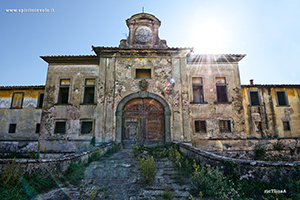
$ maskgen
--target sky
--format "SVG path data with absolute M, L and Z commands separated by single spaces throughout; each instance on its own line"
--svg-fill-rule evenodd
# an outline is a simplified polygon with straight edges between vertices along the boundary
M 167 40 L 168 47 L 193 47 L 196 54 L 247 54 L 239 63 L 241 83 L 248 84 L 250 79 L 254 79 L 254 84 L 299 84 L 300 72 L 300 0 L 171 0 L 129 0 L 125 1 L 119 0 L 50 0 L 0 0 L 0 85 L 4 86 L 11 85 L 42 85 L 46 83 L 47 65 L 39 56 L 62 55 L 94 55 L 91 46 L 110 46 L 117 47 L 121 39 L 125 39 L 128 31 L 125 21 L 134 14 L 142 12 L 142 6 L 145 12 L 153 14 L 162 22 L 159 31 L 159 38 Z M 28 9 L 46 9 L 50 12 L 38 13 L 28 12 Z M 17 9 L 11 12 L 6 9 Z

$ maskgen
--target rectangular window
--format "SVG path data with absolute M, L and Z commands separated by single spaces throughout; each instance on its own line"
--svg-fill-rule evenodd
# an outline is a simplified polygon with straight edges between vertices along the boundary
M 84 104 L 92 104 L 94 103 L 95 85 L 95 79 L 86 79 L 85 82 L 84 96 L 83 101 Z
M 288 99 L 285 91 L 276 91 L 276 95 L 277 103 L 278 106 L 283 106 L 288 105 Z
M 40 123 L 37 123 L 36 125 L 36 129 L 35 133 L 40 133 Z
M 203 86 L 203 82 L 201 77 L 194 77 L 192 78 L 193 94 L 193 102 L 198 103 L 203 103 L 204 101 Z
M 255 127 L 255 131 L 258 132 L 262 130 L 261 127 L 261 122 L 257 121 L 254 122 Z
M 220 122 L 220 132 L 223 133 L 227 132 L 231 132 L 231 127 L 230 120 L 222 120 L 218 121 Z
M 141 78 L 150 79 L 151 77 L 151 69 L 136 69 L 136 78 L 138 78 L 143 79 Z
M 16 131 L 16 124 L 9 124 L 9 133 L 15 133 Z
M 202 120 L 198 121 L 195 121 L 195 132 L 202 133 L 206 133 L 206 121 Z
M 11 103 L 11 108 L 22 108 L 24 93 L 18 92 L 17 93 L 13 93 L 12 104 Z
M 37 103 L 37 108 L 42 108 L 44 99 L 44 93 L 39 93 L 38 104 Z
M 227 87 L 226 81 L 225 77 L 217 77 L 216 80 L 216 86 L 217 98 L 217 102 L 224 103 L 228 102 Z
M 70 79 L 61 79 L 60 82 L 60 88 L 59 93 L 58 104 L 66 104 L 68 103 L 69 93 Z
M 81 134 L 88 134 L 93 132 L 93 122 L 82 122 L 81 127 Z
M 249 97 L 250 103 L 250 105 L 253 106 L 260 105 L 259 96 L 259 95 L 258 91 L 251 91 L 249 92 L 250 98 Z
M 55 125 L 55 132 L 53 133 L 58 133 L 62 134 L 66 133 L 66 122 L 56 122 Z
M 283 127 L 284 131 L 290 131 L 290 125 L 289 121 L 283 121 Z

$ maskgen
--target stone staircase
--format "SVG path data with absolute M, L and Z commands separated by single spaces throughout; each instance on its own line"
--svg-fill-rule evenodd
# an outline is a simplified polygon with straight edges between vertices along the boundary
M 85 177 L 80 187 L 70 186 L 52 190 L 46 193 L 38 195 L 35 199 L 38 200 L 46 199 L 61 200 L 74 199 L 78 200 L 87 199 L 101 200 L 105 199 L 116 200 L 148 200 L 165 199 L 160 195 L 169 190 L 173 196 L 172 200 L 185 200 L 189 198 L 189 183 L 187 179 L 183 177 L 178 177 L 177 171 L 173 168 L 171 163 L 167 158 L 157 159 L 153 161 L 157 167 L 155 179 L 150 187 L 147 185 L 144 180 L 139 174 L 138 167 L 138 162 L 137 158 L 133 158 L 130 153 L 130 149 L 123 149 L 118 152 L 108 157 L 105 156 L 100 158 L 100 160 L 91 163 L 85 170 Z
M 85 172 L 85 181 L 87 184 L 85 187 L 99 186 L 100 191 L 95 199 L 104 199 L 129 200 L 147 200 L 164 199 L 159 195 L 168 190 L 175 196 L 171 199 L 178 200 L 188 199 L 189 195 L 189 190 L 188 181 L 186 180 L 180 185 L 174 177 L 177 173 L 172 166 L 171 162 L 166 158 L 153 160 L 157 168 L 157 172 L 156 177 L 151 186 L 147 185 L 144 180 L 139 174 L 138 167 L 138 160 L 131 157 L 129 149 L 124 149 L 107 158 L 103 157 L 98 161 L 91 163 Z

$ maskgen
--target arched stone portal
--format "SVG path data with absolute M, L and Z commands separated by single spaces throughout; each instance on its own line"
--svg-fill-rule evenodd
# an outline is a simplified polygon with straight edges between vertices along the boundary
M 136 93 L 131 94 L 123 98 L 120 102 L 117 107 L 116 114 L 116 142 L 128 142 L 132 141 L 133 137 L 134 131 L 137 131 L 138 141 L 140 144 L 151 145 L 153 141 L 156 145 L 156 142 L 170 142 L 170 109 L 166 101 L 161 97 L 153 93 L 150 93 L 146 91 L 141 91 Z M 153 125 L 162 128 L 157 133 L 153 133 L 151 127 L 147 129 L 144 123 L 151 123 L 151 113 L 153 117 L 155 117 L 154 110 L 158 111 L 156 118 L 159 119 L 161 114 L 161 120 L 152 121 Z M 152 107 L 149 107 L 150 100 L 155 100 L 151 102 Z M 133 111 L 134 109 L 139 109 L 139 111 Z M 140 129 L 135 129 L 136 125 Z M 148 108 L 143 107 L 143 105 L 147 107 L 148 106 Z M 126 114 L 124 112 L 130 112 Z M 140 107 L 138 108 L 138 104 Z

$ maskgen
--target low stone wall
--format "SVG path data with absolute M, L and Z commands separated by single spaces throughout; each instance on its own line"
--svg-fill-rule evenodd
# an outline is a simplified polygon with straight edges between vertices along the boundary
M 295 166 L 300 167 L 300 161 L 287 162 L 283 161 L 260 161 L 248 160 L 236 159 L 217 155 L 191 146 L 191 144 L 182 143 L 174 142 L 174 143 L 179 145 L 179 151 L 185 155 L 189 157 L 194 158 L 196 162 L 202 165 L 208 164 L 214 166 L 219 166 L 222 168 L 224 159 L 231 162 L 236 163 L 237 167 L 234 167 L 234 172 L 240 175 L 240 179 L 253 179 L 259 181 L 264 181 L 270 183 L 278 176 L 284 176 L 295 170 Z
M 195 140 L 192 141 L 192 146 L 196 147 L 203 150 L 216 153 L 219 155 L 229 157 L 241 159 L 251 159 L 251 158 L 256 148 L 263 148 L 267 152 L 267 156 L 265 160 L 299 160 L 300 156 L 300 138 L 249 138 L 247 139 L 217 139 Z
M 38 173 L 41 175 L 45 175 L 49 173 L 51 174 L 56 173 L 64 173 L 67 169 L 71 163 L 79 162 L 84 163 L 88 163 L 90 157 L 94 154 L 98 154 L 99 158 L 104 155 L 107 151 L 113 147 L 113 143 L 106 143 L 108 144 L 104 144 L 101 146 L 92 148 L 91 150 L 85 152 L 69 154 L 65 154 L 64 157 L 58 158 L 35 159 L 15 159 L 16 164 L 20 163 L 20 165 L 23 169 L 23 173 L 26 174 Z M 8 163 L 10 163 L 14 161 L 14 159 L 0 159 L 0 173 L 3 173 Z

